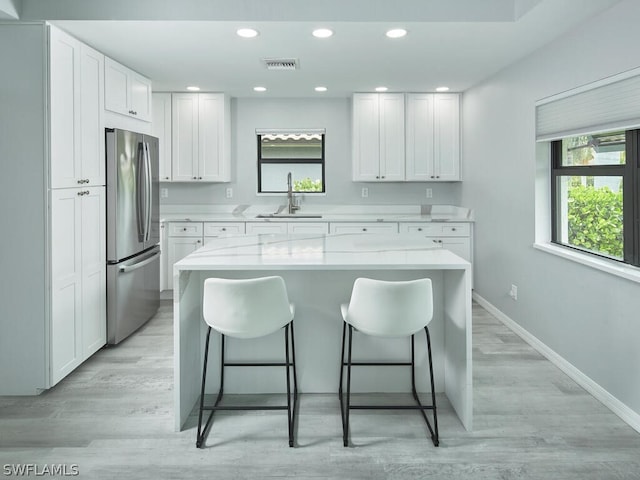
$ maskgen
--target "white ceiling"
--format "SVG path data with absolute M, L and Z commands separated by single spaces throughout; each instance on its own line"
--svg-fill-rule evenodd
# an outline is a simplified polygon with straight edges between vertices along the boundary
M 463 91 L 573 28 L 596 28 L 595 16 L 619 0 L 325 0 L 319 2 L 292 0 L 184 0 L 173 2 L 158 0 L 109 0 L 22 0 L 20 20 L 49 20 L 106 54 L 151 78 L 155 91 L 184 91 L 187 85 L 198 85 L 205 91 L 223 91 L 235 97 L 303 97 L 318 96 L 345 97 L 356 91 L 372 91 L 375 86 L 386 85 L 392 91 L 434 91 L 437 86 L 446 85 L 453 91 Z M 267 71 L 261 60 L 274 57 L 297 58 L 301 67 L 295 71 Z M 254 39 L 242 39 L 235 34 L 237 27 L 255 27 L 261 34 Z M 385 37 L 385 30 L 400 26 L 410 31 L 405 38 L 392 40 Z M 311 31 L 320 26 L 335 30 L 335 36 L 323 40 L 312 37 Z M 267 87 L 267 93 L 255 93 L 252 88 L 258 84 Z M 322 94 L 314 93 L 314 86 L 325 85 L 329 90 Z

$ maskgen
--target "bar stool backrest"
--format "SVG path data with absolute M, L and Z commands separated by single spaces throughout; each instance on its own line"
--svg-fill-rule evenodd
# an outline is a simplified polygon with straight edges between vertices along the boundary
M 293 309 L 290 305 L 284 280 L 278 276 L 271 276 L 249 279 L 233 279 L 211 278 L 206 279 L 204 283 L 203 302 L 203 314 L 205 322 L 214 329 L 225 335 L 238 338 L 255 338 L 271 334 L 289 323 L 293 318 Z
M 366 278 L 357 278 L 354 283 L 350 302 L 346 310 L 345 320 L 359 331 L 374 336 L 395 337 L 412 335 L 425 327 L 431 321 L 433 314 L 433 303 L 432 282 L 428 278 L 406 281 L 385 281 Z

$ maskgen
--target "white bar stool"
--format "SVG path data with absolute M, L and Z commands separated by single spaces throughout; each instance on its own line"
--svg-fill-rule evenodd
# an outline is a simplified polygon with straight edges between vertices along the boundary
M 212 422 L 213 414 L 218 410 L 287 410 L 289 446 L 294 447 L 294 424 L 297 400 L 297 385 L 295 365 L 295 350 L 293 324 L 294 305 L 289 302 L 284 280 L 277 276 L 250 279 L 231 279 L 209 278 L 204 281 L 203 304 L 203 317 L 208 326 L 204 358 L 196 447 L 202 447 Z M 247 406 L 219 405 L 223 395 L 224 385 L 224 367 L 274 367 L 283 365 L 286 370 L 287 406 Z M 263 337 L 279 330 L 284 328 L 285 362 L 245 362 L 241 363 L 225 362 L 225 336 L 243 339 Z M 210 337 L 212 328 L 222 335 L 221 348 L 220 387 L 215 404 L 211 406 L 204 406 L 205 387 Z M 202 428 L 203 413 L 206 409 L 212 411 Z M 290 369 L 293 368 L 293 402 L 291 392 Z M 291 341 L 291 362 L 289 352 L 289 337 Z
M 430 337 L 428 327 L 433 315 L 433 297 L 431 280 L 427 278 L 408 281 L 384 281 L 365 278 L 357 278 L 354 283 L 350 303 L 341 305 L 342 314 L 344 321 L 343 328 L 339 394 L 343 428 L 343 443 L 347 448 L 349 440 L 349 412 L 353 409 L 368 409 L 419 410 L 427 424 L 434 446 L 438 446 L 439 442 L 435 392 Z M 417 405 L 351 405 L 350 388 L 352 366 L 410 366 L 412 393 Z M 352 362 L 353 329 L 359 332 L 378 337 L 411 337 L 411 362 Z M 422 406 L 417 393 L 415 383 L 415 334 L 423 329 L 426 333 L 432 402 L 431 406 Z M 347 367 L 346 401 L 343 394 L 343 368 Z M 348 351 L 347 360 L 345 363 L 345 341 L 347 325 L 349 329 Z M 424 411 L 433 410 L 433 427 Z

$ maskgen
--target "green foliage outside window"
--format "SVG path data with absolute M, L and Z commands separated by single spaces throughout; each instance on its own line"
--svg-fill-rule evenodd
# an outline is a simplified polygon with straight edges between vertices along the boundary
M 568 201 L 568 242 L 572 245 L 619 258 L 623 258 L 623 197 L 622 190 L 613 193 L 608 187 L 596 188 L 591 185 L 573 184 L 569 190 Z
M 313 180 L 307 176 L 306 178 L 298 180 L 294 180 L 293 190 L 297 192 L 322 192 L 322 183 L 321 179 Z

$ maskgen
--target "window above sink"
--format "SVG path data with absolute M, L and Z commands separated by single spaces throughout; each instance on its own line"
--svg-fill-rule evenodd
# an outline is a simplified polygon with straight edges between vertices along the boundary
M 279 193 L 286 194 L 288 189 L 287 182 L 288 173 L 292 172 L 292 190 L 296 193 L 325 193 L 325 129 L 289 130 L 264 130 L 256 129 L 258 148 L 258 193 Z

